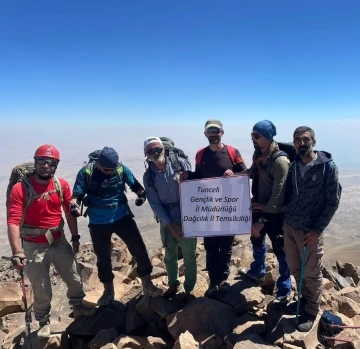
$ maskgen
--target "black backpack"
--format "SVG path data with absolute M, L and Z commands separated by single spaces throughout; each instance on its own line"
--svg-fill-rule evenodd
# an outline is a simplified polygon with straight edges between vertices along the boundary
M 177 174 L 183 170 L 181 163 L 178 159 L 179 157 L 183 158 L 187 160 L 188 156 L 185 154 L 183 150 L 177 147 L 175 147 L 173 140 L 167 137 L 160 137 L 161 140 L 163 144 L 165 151 L 165 156 L 169 158 L 170 162 L 175 166 Z M 149 163 L 147 159 L 146 161 L 148 165 L 145 172 L 146 179 L 147 177 L 148 186 L 153 187 L 154 178 L 152 172 L 149 167 Z
M 174 141 L 167 137 L 160 137 L 161 140 L 163 144 L 165 151 L 165 156 L 169 158 L 171 162 L 176 168 L 177 172 L 181 172 L 182 168 L 181 164 L 178 159 L 180 157 L 185 158 L 183 159 L 188 159 L 188 157 L 184 152 L 182 149 L 175 147 Z
M 267 163 L 265 167 L 261 167 L 265 171 L 268 176 L 272 177 L 271 172 L 272 165 L 274 164 L 277 158 L 281 156 L 286 156 L 289 160 L 291 164 L 296 158 L 296 150 L 292 142 L 287 143 L 279 142 L 278 141 L 279 151 L 278 151 L 274 153 L 273 154 Z M 256 173 L 253 179 L 251 191 L 255 201 L 258 201 L 258 196 L 259 175 L 260 174 Z
M 286 156 L 289 160 L 291 164 L 296 158 L 297 153 L 295 147 L 294 147 L 292 142 L 286 143 L 280 142 L 276 143 L 278 144 L 280 151 L 274 153 L 268 162 L 266 166 L 266 171 L 269 176 L 271 172 L 271 168 L 274 163 L 279 156 Z

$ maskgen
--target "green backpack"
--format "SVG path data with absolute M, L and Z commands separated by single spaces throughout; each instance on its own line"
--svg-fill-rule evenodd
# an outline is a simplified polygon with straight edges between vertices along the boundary
M 101 150 L 95 150 L 88 155 L 89 160 L 86 162 L 84 162 L 83 168 L 85 168 L 86 180 L 86 190 L 82 197 L 78 199 L 81 203 L 81 213 L 79 213 L 85 217 L 87 216 L 87 209 L 83 215 L 83 206 L 88 207 L 87 198 L 87 192 L 89 188 L 91 181 L 92 176 Z M 119 162 L 116 171 L 119 181 L 119 185 L 123 185 L 124 183 L 123 176 L 123 167 L 121 162 Z M 126 188 L 124 184 L 124 191 L 126 192 Z

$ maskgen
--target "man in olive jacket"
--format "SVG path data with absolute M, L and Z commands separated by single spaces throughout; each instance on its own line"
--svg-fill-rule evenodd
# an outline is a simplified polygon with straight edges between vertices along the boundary
M 251 264 L 249 270 L 245 273 L 239 270 L 239 273 L 259 284 L 263 283 L 266 273 L 266 249 L 265 238 L 267 234 L 272 244 L 273 251 L 279 263 L 279 277 L 276 284 L 277 288 L 277 297 L 275 302 L 277 307 L 284 307 L 292 298 L 290 272 L 287 263 L 284 251 L 284 235 L 283 231 L 284 213 L 285 208 L 283 205 L 286 179 L 288 174 L 290 161 L 287 154 L 279 149 L 278 143 L 272 138 L 276 135 L 276 128 L 271 121 L 263 120 L 255 124 L 251 135 L 255 150 L 253 157 L 253 163 L 251 167 L 247 172 L 252 180 L 252 203 L 251 207 L 252 213 L 251 241 L 253 246 L 253 254 L 254 260 Z

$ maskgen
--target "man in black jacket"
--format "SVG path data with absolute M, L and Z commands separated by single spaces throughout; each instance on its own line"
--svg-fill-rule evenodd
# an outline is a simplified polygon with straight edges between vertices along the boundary
M 299 331 L 306 332 L 310 330 L 319 311 L 323 287 L 321 264 L 323 253 L 323 232 L 331 220 L 338 207 L 341 193 L 341 187 L 338 180 L 338 170 L 329 153 L 322 151 L 313 151 L 316 143 L 314 130 L 306 126 L 300 126 L 294 132 L 294 145 L 298 154 L 297 160 L 292 163 L 290 168 L 287 186 L 287 195 L 289 201 L 285 211 L 285 251 L 288 265 L 299 286 L 300 279 L 301 257 L 304 246 L 306 246 L 306 253 L 302 296 L 300 305 L 302 313 L 297 327 Z M 291 305 L 295 308 L 296 304 Z

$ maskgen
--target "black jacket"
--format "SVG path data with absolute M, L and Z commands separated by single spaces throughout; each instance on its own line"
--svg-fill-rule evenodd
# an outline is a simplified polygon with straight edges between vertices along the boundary
M 304 178 L 301 177 L 300 171 L 298 166 L 299 158 L 291 164 L 288 176 L 286 188 L 286 195 L 287 206 L 285 212 L 285 222 L 290 225 L 293 229 L 306 231 L 312 229 L 321 234 L 330 222 L 339 205 L 341 193 L 341 186 L 338 180 L 338 170 L 329 153 L 322 151 L 316 151 L 318 156 L 313 166 L 305 173 Z

